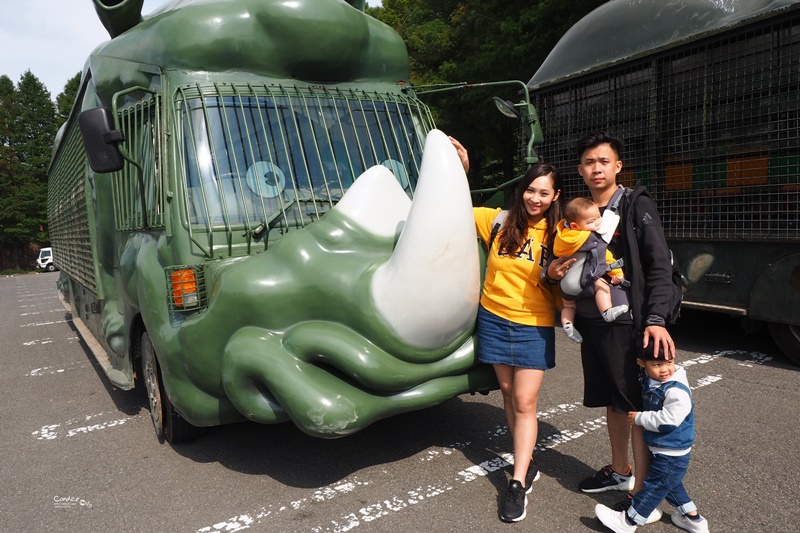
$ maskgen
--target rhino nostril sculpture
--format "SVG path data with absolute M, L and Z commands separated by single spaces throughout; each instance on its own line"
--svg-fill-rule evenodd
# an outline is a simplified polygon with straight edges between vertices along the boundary
M 492 388 L 492 375 L 481 368 L 468 372 L 475 364 L 472 340 L 439 361 L 425 364 L 415 364 L 398 360 L 346 326 L 329 322 L 310 322 L 292 328 L 283 338 L 260 328 L 248 327 L 237 332 L 226 347 L 223 366 L 223 381 L 225 392 L 238 410 L 254 421 L 272 423 L 290 419 L 304 431 L 314 436 L 333 437 L 349 434 L 392 414 L 430 406 L 432 397 L 442 401 L 452 396 L 453 387 L 464 392 L 477 383 L 486 388 Z M 347 380 L 341 379 L 337 372 L 346 376 Z

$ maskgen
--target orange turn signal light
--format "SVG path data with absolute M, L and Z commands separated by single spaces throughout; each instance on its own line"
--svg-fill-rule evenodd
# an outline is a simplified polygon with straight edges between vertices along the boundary
M 194 270 L 190 269 L 184 269 L 175 271 L 171 273 L 171 281 L 172 295 L 174 303 L 177 308 L 197 307 L 198 303 L 198 298 L 197 283 Z

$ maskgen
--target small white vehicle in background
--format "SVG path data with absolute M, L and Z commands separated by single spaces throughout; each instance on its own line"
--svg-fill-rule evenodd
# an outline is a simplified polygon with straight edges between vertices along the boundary
M 38 268 L 42 269 L 48 272 L 52 272 L 56 270 L 53 260 L 52 248 L 48 247 L 44 248 L 41 248 L 36 262 Z

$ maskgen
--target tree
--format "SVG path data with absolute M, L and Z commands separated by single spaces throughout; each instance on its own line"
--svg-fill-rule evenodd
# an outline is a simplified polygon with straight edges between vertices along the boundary
M 0 191 L 0 245 L 7 254 L 4 261 L 17 268 L 32 261 L 26 255 L 31 244 L 46 242 L 47 171 L 56 130 L 55 107 L 46 88 L 30 71 L 25 71 L 15 89 L 6 75 L 0 78 L 0 142 L 2 142 L 3 156 L 0 166 Z
M 28 70 L 22 76 L 17 87 L 17 103 L 14 121 L 14 134 L 12 139 L 20 165 L 18 170 L 33 180 L 43 183 L 47 182 L 47 171 L 51 154 L 51 149 L 57 128 L 56 123 L 56 110 L 49 93 L 40 80 Z
M 10 178 L 12 159 L 11 141 L 12 123 L 12 114 L 15 98 L 15 90 L 14 85 L 8 76 L 4 75 L 0 77 L 0 190 L 5 191 L 6 179 Z
M 80 88 L 81 72 L 77 72 L 66 84 L 62 93 L 59 94 L 56 99 L 56 106 L 58 115 L 57 126 L 60 128 L 62 124 L 67 121 L 76 97 Z
M 13 119 L 16 96 L 16 90 L 13 83 L 8 76 L 4 75 L 0 77 L 0 265 L 9 265 L 13 262 L 9 259 L 18 255 L 16 251 L 12 252 L 10 245 L 10 238 L 7 234 L 6 230 L 14 225 L 15 221 L 12 217 L 12 209 L 15 203 L 16 187 L 13 180 L 15 161 L 15 155 L 12 145 Z
M 531 78 L 560 37 L 578 20 L 607 0 L 533 0 L 526 2 L 515 0 L 384 0 L 382 8 L 368 8 L 367 13 L 390 25 L 397 30 L 406 42 L 410 57 L 410 82 L 415 85 L 450 82 L 479 82 L 505 80 L 519 80 L 526 83 Z M 470 150 L 471 168 L 470 177 L 473 187 L 489 186 L 512 179 L 519 169 L 514 166 L 517 125 L 499 115 L 491 103 L 491 96 L 497 95 L 509 100 L 518 101 L 520 97 L 513 85 L 508 88 L 494 87 L 490 90 L 439 93 L 424 98 L 434 107 L 437 126 L 460 139 Z

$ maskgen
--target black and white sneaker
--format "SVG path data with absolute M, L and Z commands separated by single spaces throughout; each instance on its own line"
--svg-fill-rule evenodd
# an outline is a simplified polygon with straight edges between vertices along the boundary
M 630 464 L 626 475 L 620 474 L 613 470 L 609 464 L 592 476 L 582 481 L 579 485 L 580 490 L 587 493 L 597 493 L 612 490 L 629 491 L 633 488 L 635 479 L 631 472 Z
M 619 501 L 611 506 L 611 509 L 618 511 L 627 511 L 631 504 L 633 495 L 629 492 L 624 499 Z
M 532 491 L 532 483 L 540 478 L 540 473 L 535 458 L 532 457 L 528 467 L 525 479 L 526 494 L 530 494 Z
M 611 506 L 611 509 L 618 511 L 622 511 L 627 512 L 627 511 L 631 505 L 632 500 L 632 496 L 629 492 L 624 499 Z M 662 514 L 661 510 L 658 507 L 651 512 L 646 521 L 646 524 L 649 524 L 657 522 L 661 520 Z
M 525 489 L 519 481 L 512 479 L 509 483 L 505 499 L 501 506 L 500 515 L 501 520 L 508 522 L 513 522 L 520 521 L 525 518 L 526 514 L 527 495 Z

